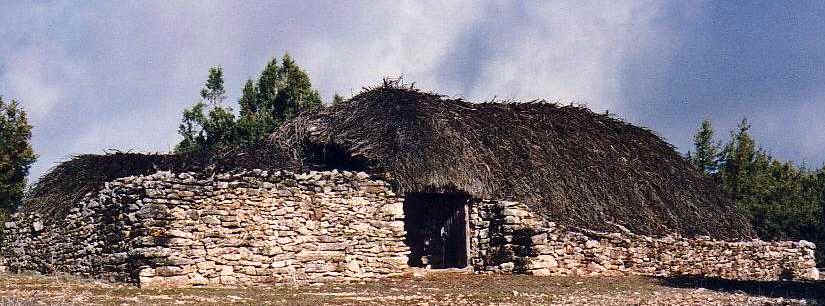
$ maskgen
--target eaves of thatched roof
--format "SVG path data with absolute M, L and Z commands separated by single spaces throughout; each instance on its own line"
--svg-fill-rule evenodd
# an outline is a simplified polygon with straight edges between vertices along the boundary
M 382 86 L 367 90 L 342 103 L 304 114 L 286 123 L 267 140 L 253 147 L 212 156 L 119 153 L 104 155 L 82 155 L 57 166 L 33 186 L 23 208 L 57 216 L 63 214 L 87 192 L 93 192 L 105 182 L 128 175 L 148 174 L 158 170 L 209 172 L 242 168 L 283 169 L 298 171 L 333 168 L 366 171 L 390 182 L 400 192 L 457 192 L 478 198 L 518 200 L 525 203 L 547 218 L 566 225 L 596 230 L 614 230 L 610 224 L 618 224 L 638 233 L 655 235 L 675 232 L 685 235 L 707 235 L 723 239 L 742 239 L 754 236 L 751 226 L 714 182 L 697 171 L 667 143 L 650 131 L 583 107 L 540 102 L 520 103 L 472 103 L 398 86 Z
M 524 202 L 551 219 L 573 226 L 610 230 L 608 223 L 620 224 L 636 232 L 651 234 L 677 232 L 686 235 L 709 235 L 720 238 L 734 239 L 754 236 L 751 227 L 714 182 L 697 171 L 666 142 L 650 131 L 579 106 L 554 104 L 537 101 L 526 103 L 471 103 L 406 88 L 384 86 L 366 91 L 345 102 L 293 120 L 272 136 L 272 143 L 290 152 L 291 158 L 309 164 L 330 167 L 357 167 L 383 177 L 395 185 L 399 192 L 463 192 L 478 198 L 511 199 Z

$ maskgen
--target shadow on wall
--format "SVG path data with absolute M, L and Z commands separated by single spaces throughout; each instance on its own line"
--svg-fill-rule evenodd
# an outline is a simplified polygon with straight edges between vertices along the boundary
M 660 277 L 656 279 L 663 285 L 676 288 L 701 288 L 723 292 L 739 292 L 754 296 L 761 296 L 775 298 L 802 299 L 817 304 L 825 304 L 825 281 L 750 281 L 730 280 L 715 278 L 682 276 L 680 277 Z

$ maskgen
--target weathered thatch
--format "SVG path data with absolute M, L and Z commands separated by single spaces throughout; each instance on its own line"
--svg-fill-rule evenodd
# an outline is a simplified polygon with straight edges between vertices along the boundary
M 212 154 L 147 154 L 118 152 L 100 155 L 89 154 L 79 155 L 57 165 L 44 175 L 29 188 L 21 210 L 27 212 L 37 212 L 54 220 L 61 220 L 74 205 L 87 194 L 96 192 L 107 182 L 123 177 L 137 175 L 146 175 L 161 171 L 183 172 L 194 171 L 208 175 L 213 172 L 240 169 L 271 168 L 299 170 L 297 163 L 277 151 L 275 147 L 262 142 L 261 146 Z
M 653 234 L 676 232 L 686 235 L 708 235 L 719 238 L 733 239 L 753 237 L 753 231 L 747 220 L 737 213 L 732 203 L 713 182 L 699 173 L 667 143 L 650 131 L 577 106 L 561 106 L 543 102 L 473 104 L 415 90 L 390 86 L 383 86 L 362 93 L 343 103 L 293 120 L 271 138 L 280 147 L 290 149 L 294 159 L 337 167 L 345 165 L 381 175 L 397 186 L 399 192 L 459 191 L 479 198 L 514 199 L 524 202 L 551 219 L 570 225 L 593 229 L 617 229 L 611 223 L 622 225 L 638 233 Z
M 253 148 L 223 153 L 217 156 L 131 154 L 83 155 L 59 165 L 38 181 L 30 191 L 23 208 L 59 217 L 85 194 L 99 189 L 104 182 L 128 175 L 147 174 L 159 170 L 211 172 L 241 168 L 308 170 L 330 168 L 361 170 L 380 176 L 396 186 L 398 192 L 460 192 L 479 198 L 521 200 L 550 219 L 564 224 L 598 230 L 616 230 L 610 223 L 624 226 L 638 233 L 657 234 L 676 232 L 686 235 L 709 235 L 716 238 L 737 239 L 755 236 L 749 223 L 735 211 L 732 203 L 713 182 L 697 172 L 667 143 L 649 131 L 577 106 L 561 106 L 542 102 L 470 104 L 464 101 L 385 84 L 362 93 L 343 103 L 302 115 L 286 124 L 268 140 Z

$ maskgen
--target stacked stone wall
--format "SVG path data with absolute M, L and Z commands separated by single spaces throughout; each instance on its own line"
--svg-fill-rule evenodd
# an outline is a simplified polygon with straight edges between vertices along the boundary
M 368 179 L 367 174 L 335 171 L 300 174 L 256 170 L 204 177 L 191 173 L 175 174 L 160 171 L 154 175 L 123 178 L 107 184 L 99 193 L 87 196 L 62 222 L 46 222 L 40 215 L 18 214 L 7 225 L 5 254 L 11 271 L 59 272 L 138 283 L 143 286 L 236 285 L 272 283 L 375 279 L 406 272 L 409 249 L 404 243 L 403 199 L 392 193 L 385 182 Z
M 479 271 L 512 271 L 538 275 L 602 275 L 609 276 L 632 275 L 667 276 L 690 275 L 743 280 L 818 279 L 819 273 L 815 266 L 814 244 L 806 241 L 792 242 L 768 242 L 757 240 L 738 242 L 717 241 L 705 236 L 689 238 L 672 235 L 658 238 L 633 234 L 617 224 L 618 232 L 604 233 L 566 227 L 537 218 L 525 205 L 517 202 L 497 201 L 479 201 L 472 207 L 471 226 L 474 230 L 471 249 L 473 266 Z
M 530 213 L 528 207 L 518 202 L 485 200 L 473 202 L 470 208 L 469 227 L 471 232 L 470 239 L 470 261 L 475 271 L 508 272 L 529 272 L 525 269 L 537 254 L 530 241 L 540 230 L 541 221 L 534 214 Z
M 107 188 L 105 193 L 97 195 L 88 194 L 81 200 L 81 204 L 71 209 L 65 219 L 45 218 L 38 214 L 17 214 L 12 216 L 11 221 L 5 223 L 2 254 L 6 259 L 7 269 L 13 272 L 32 271 L 46 274 L 60 272 L 115 281 L 133 281 L 137 261 L 129 260 L 131 248 L 135 245 L 131 242 L 131 234 L 124 228 L 130 228 L 128 221 L 124 219 L 127 208 L 117 198 L 126 197 L 137 199 L 136 195 L 122 195 L 109 193 Z
M 6 223 L 0 251 L 0 268 L 15 272 L 65 273 L 152 286 L 240 285 L 375 279 L 409 272 L 403 198 L 393 193 L 386 183 L 361 173 L 331 171 L 300 174 L 254 170 L 211 175 L 161 172 L 146 176 L 126 177 L 107 183 L 99 192 L 87 195 L 74 206 L 63 219 L 30 214 L 16 214 Z M 686 238 L 677 236 L 653 237 L 635 235 L 618 226 L 615 233 L 602 233 L 561 226 L 540 218 L 522 203 L 509 201 L 475 200 L 469 204 L 469 262 L 477 272 L 524 273 L 538 275 L 642 275 L 661 276 L 694 275 L 751 280 L 818 279 L 814 258 L 814 245 L 808 242 L 718 241 L 705 237 Z

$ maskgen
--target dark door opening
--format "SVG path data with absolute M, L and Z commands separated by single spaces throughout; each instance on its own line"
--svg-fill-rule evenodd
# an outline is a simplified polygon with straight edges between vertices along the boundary
M 420 193 L 407 194 L 404 204 L 404 209 L 406 217 L 405 228 L 407 232 L 406 243 L 410 246 L 411 252 L 408 264 L 413 267 L 427 267 L 436 269 L 451 268 L 463 268 L 468 265 L 467 254 L 467 210 L 468 197 L 456 194 Z

